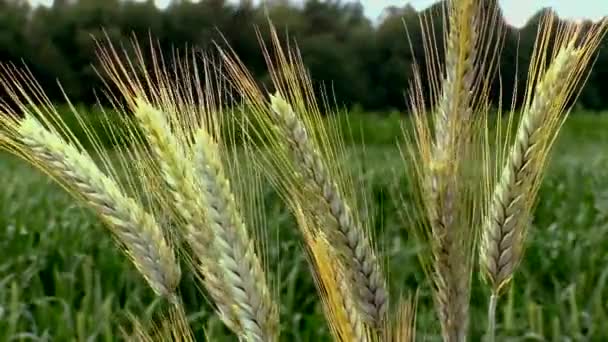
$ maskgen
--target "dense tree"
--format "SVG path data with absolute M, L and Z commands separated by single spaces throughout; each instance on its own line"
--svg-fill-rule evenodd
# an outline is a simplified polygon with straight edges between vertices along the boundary
M 419 14 L 411 6 L 387 8 L 379 22 L 373 23 L 366 17 L 361 4 L 336 0 L 308 0 L 297 5 L 288 0 L 271 0 L 255 6 L 252 1 L 203 0 L 199 1 L 173 0 L 165 10 L 158 9 L 152 0 L 141 1 L 125 0 L 55 0 L 52 7 L 31 8 L 26 0 L 0 0 L 0 61 L 26 64 L 55 101 L 62 101 L 62 94 L 56 85 L 57 79 L 72 100 L 88 104 L 96 102 L 96 92 L 102 88 L 95 66 L 96 39 L 106 39 L 128 46 L 127 41 L 135 36 L 144 47 L 152 39 L 166 53 L 171 53 L 173 48 L 195 47 L 210 52 L 214 42 L 230 44 L 262 83 L 268 78 L 255 29 L 259 29 L 263 40 L 269 39 L 267 28 L 269 16 L 282 35 L 288 34 L 297 44 L 318 88 L 322 86 L 334 96 L 339 104 L 349 106 L 358 104 L 369 110 L 406 109 L 405 92 L 411 79 L 413 60 L 424 70 L 428 62 L 424 57 L 424 47 Z M 542 10 L 520 30 L 506 26 L 503 19 L 498 17 L 503 40 L 499 77 L 490 92 L 493 100 L 503 99 L 504 106 L 511 105 L 512 89 L 523 87 L 538 26 L 541 19 Z M 601 85 L 608 75 L 608 38 L 597 58 L 594 70 L 580 96 L 580 105 L 595 110 L 608 108 L 608 96 L 603 96 Z M 423 21 L 434 27 L 436 41 L 441 45 L 442 18 L 439 4 L 425 11 Z M 524 95 L 520 90 L 519 99 Z

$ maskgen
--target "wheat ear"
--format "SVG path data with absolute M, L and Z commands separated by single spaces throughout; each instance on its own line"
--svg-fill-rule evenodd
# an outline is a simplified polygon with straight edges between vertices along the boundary
M 442 90 L 434 120 L 436 159 L 440 160 L 451 157 L 444 154 L 453 148 L 457 149 L 459 145 L 452 145 L 462 139 L 457 129 L 463 127 L 454 127 L 468 121 L 472 112 L 471 93 L 473 89 L 476 75 L 475 70 L 477 33 L 478 23 L 475 0 L 451 1 L 448 13 L 449 25 L 445 61 L 446 74 L 442 83 Z
M 529 70 L 523 112 L 514 140 L 510 146 L 509 134 L 504 145 L 505 151 L 500 151 L 496 169 L 499 173 L 496 178 L 492 175 L 488 179 L 498 179 L 494 184 L 488 184 L 487 194 L 488 198 L 484 214 L 480 250 L 481 269 L 484 273 L 491 291 L 488 313 L 488 341 L 495 341 L 495 314 L 500 291 L 510 282 L 525 250 L 525 237 L 533 206 L 540 186 L 551 148 L 564 122 L 568 116 L 572 105 L 585 82 L 585 76 L 589 74 L 592 59 L 602 41 L 608 27 L 608 20 L 604 19 L 600 22 L 592 25 L 571 23 L 555 25 L 556 15 L 548 14 L 540 25 Z M 548 64 L 548 57 L 551 44 L 553 47 L 552 61 Z M 502 137 L 498 134 L 497 143 L 502 144 Z M 510 126 L 514 111 L 508 121 Z M 501 159 L 504 152 L 505 159 Z
M 219 264 L 224 274 L 224 286 L 228 287 L 233 304 L 239 308 L 238 313 L 240 322 L 248 340 L 255 341 L 269 341 L 277 339 L 278 319 L 277 315 L 278 311 L 273 305 L 263 269 L 255 251 L 254 244 L 249 236 L 247 228 L 240 215 L 228 180 L 225 176 L 217 144 L 204 129 L 199 129 L 196 133 L 193 148 L 195 167 L 201 183 L 202 196 L 206 202 L 206 216 L 214 236 L 214 247 L 218 252 Z
M 328 206 L 330 215 L 336 223 L 336 230 L 329 233 L 336 248 L 344 255 L 350 280 L 355 288 L 356 302 L 366 321 L 373 326 L 380 327 L 386 313 L 388 297 L 385 282 L 373 250 L 361 226 L 355 220 L 336 183 L 332 181 L 326 167 L 313 142 L 309 139 L 304 124 L 297 116 L 290 105 L 279 95 L 271 96 L 271 107 L 280 128 L 285 134 L 296 161 L 303 171 L 305 177 L 312 182 Z
M 373 341 L 374 334 L 364 324 L 359 310 L 352 299 L 351 289 L 341 262 L 335 260 L 335 254 L 331 244 L 323 235 L 311 229 L 311 221 L 311 217 L 304 214 L 303 209 L 299 206 L 295 212 L 298 223 L 302 230 L 306 244 L 309 260 L 316 285 L 322 301 L 324 312 L 333 335 L 336 341 L 351 341 L 362 342 Z
M 134 112 L 159 162 L 163 178 L 174 201 L 173 205 L 178 213 L 185 223 L 183 226 L 185 238 L 197 259 L 197 267 L 203 277 L 204 285 L 217 307 L 219 316 L 227 326 L 238 334 L 242 331 L 234 309 L 231 305 L 230 293 L 224 287 L 221 267 L 215 263 L 217 259 L 212 246 L 213 238 L 212 233 L 205 229 L 206 225 L 204 202 L 201 198 L 194 172 L 194 165 L 187 157 L 187 152 L 172 132 L 168 122 L 163 113 L 142 100 L 137 100 Z
M 460 180 L 461 158 L 466 151 L 464 144 L 468 142 L 471 132 L 472 94 L 476 75 L 475 60 L 477 17 L 477 6 L 474 0 L 452 1 L 448 10 L 449 20 L 449 31 L 447 39 L 446 71 L 434 121 L 434 140 L 426 183 L 427 205 L 433 241 L 434 267 L 435 293 L 444 341 L 463 341 L 467 335 L 470 288 L 470 279 L 472 264 L 471 256 L 473 235 L 470 227 L 458 217 L 463 215 L 458 207 L 463 198 Z
M 162 112 L 143 101 L 138 100 L 135 112 L 159 160 L 164 178 L 175 200 L 175 206 L 186 223 L 186 238 L 199 260 L 199 267 L 204 277 L 205 285 L 216 303 L 223 321 L 238 335 L 250 341 L 268 341 L 277 339 L 278 321 L 277 312 L 272 303 L 260 262 L 255 253 L 253 242 L 247 235 L 246 228 L 239 216 L 228 182 L 223 173 L 218 152 L 213 150 L 215 144 L 207 133 L 202 130 L 196 132 L 196 141 L 194 146 L 184 146 L 172 132 L 167 119 Z
M 559 53 L 536 87 L 534 99 L 529 110 L 525 111 L 518 129 L 516 138 L 493 195 L 493 199 L 483 231 L 481 250 L 482 264 L 493 291 L 498 292 L 510 279 L 521 257 L 523 240 L 534 189 L 537 185 L 541 162 L 545 152 L 545 146 L 548 142 L 546 129 L 548 120 L 553 120 L 550 113 L 555 111 L 555 99 L 562 97 L 562 93 L 569 85 L 567 81 L 580 57 L 580 51 L 571 45 Z
M 126 111 L 120 103 L 125 102 L 135 118 L 135 122 L 141 129 L 142 143 L 150 146 L 143 149 L 142 154 L 152 160 L 150 165 L 157 182 L 165 185 L 161 196 L 165 207 L 177 222 L 180 232 L 190 249 L 186 257 L 210 297 L 222 322 L 231 330 L 240 335 L 242 329 L 239 325 L 236 312 L 230 303 L 230 294 L 224 286 L 222 273 L 212 246 L 213 236 L 206 224 L 204 202 L 201 197 L 190 153 L 187 131 L 195 123 L 199 108 L 206 105 L 195 101 L 194 97 L 201 100 L 205 97 L 198 93 L 201 80 L 192 78 L 192 67 L 191 60 L 174 59 L 172 65 L 173 69 L 170 73 L 155 47 L 151 49 L 150 59 L 147 58 L 137 42 L 133 41 L 135 58 L 125 53 L 125 60 L 116 50 L 110 41 L 105 47 L 98 42 L 98 52 L 103 72 L 107 75 L 111 84 L 108 91 L 113 92 L 117 89 L 123 99 L 111 98 L 112 104 L 121 112 Z M 152 100 L 163 108 L 162 112 L 150 104 Z
M 180 269 L 172 250 L 165 239 L 161 228 L 153 217 L 148 213 L 133 199 L 124 195 L 115 181 L 102 173 L 89 156 L 47 129 L 33 117 L 28 116 L 20 122 L 17 131 L 22 142 L 37 161 L 45 164 L 45 168 L 64 181 L 86 199 L 88 205 L 95 209 L 108 225 L 112 232 L 124 246 L 136 267 L 157 294 L 175 299 L 175 290 L 180 278 Z

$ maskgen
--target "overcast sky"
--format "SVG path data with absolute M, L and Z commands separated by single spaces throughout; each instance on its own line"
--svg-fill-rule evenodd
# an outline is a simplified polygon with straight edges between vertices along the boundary
M 587 18 L 596 20 L 608 15 L 608 0 L 499 0 L 505 16 L 508 22 L 515 26 L 520 26 L 524 25 L 530 16 L 543 7 L 551 7 L 555 9 L 561 17 L 573 19 Z M 416 9 L 423 9 L 437 0 L 433 0 L 359 0 L 364 5 L 367 16 L 375 20 L 381 12 L 384 7 L 393 5 L 402 6 L 408 3 L 412 4 Z M 31 3 L 49 5 L 54 0 L 30 0 Z M 154 0 L 160 7 L 166 6 L 169 0 Z M 356 0 L 345 0 L 348 1 L 358 1 Z

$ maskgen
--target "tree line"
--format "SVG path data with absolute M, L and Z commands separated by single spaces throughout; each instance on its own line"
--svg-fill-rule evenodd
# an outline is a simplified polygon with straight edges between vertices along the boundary
M 163 52 L 170 53 L 174 48 L 193 47 L 203 50 L 211 49 L 214 43 L 229 43 L 261 83 L 267 81 L 268 76 L 255 27 L 264 34 L 269 17 L 281 33 L 287 33 L 297 45 L 316 85 L 330 91 L 338 104 L 351 107 L 356 105 L 366 110 L 407 109 L 405 92 L 413 75 L 412 64 L 414 60 L 425 66 L 423 37 L 420 28 L 420 14 L 412 6 L 388 7 L 378 22 L 374 23 L 367 18 L 361 4 L 336 0 L 308 0 L 295 6 L 290 0 L 266 0 L 263 5 L 256 5 L 250 0 L 242 0 L 237 4 L 224 0 L 201 0 L 197 2 L 173 0 L 167 8 L 161 10 L 150 0 L 139 2 L 120 0 L 55 0 L 51 7 L 32 7 L 25 0 L 0 0 L 0 61 L 26 64 L 53 101 L 63 101 L 63 90 L 75 103 L 92 104 L 98 100 L 98 91 L 104 87 L 96 70 L 96 39 L 108 39 L 117 44 L 125 44 L 135 36 L 145 46 L 153 38 Z M 510 105 L 514 88 L 523 89 L 537 30 L 545 9 L 534 15 L 522 29 L 508 26 L 499 12 L 496 27 L 501 29 L 503 36 L 502 56 L 498 61 L 500 76 L 491 88 L 490 95 L 495 102 Z M 608 109 L 608 92 L 603 93 L 602 84 L 608 74 L 608 39 L 605 39 L 592 72 L 579 98 L 579 105 L 591 110 Z M 436 40 L 441 46 L 442 4 L 438 4 L 424 11 L 427 22 L 434 25 Z M 516 97 L 519 101 L 524 94 L 521 90 Z

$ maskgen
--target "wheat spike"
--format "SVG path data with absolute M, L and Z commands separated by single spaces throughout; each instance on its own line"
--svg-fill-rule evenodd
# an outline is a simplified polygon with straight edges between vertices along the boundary
M 549 125 L 556 98 L 560 97 L 565 87 L 570 86 L 564 81 L 568 79 L 582 53 L 571 45 L 559 53 L 539 83 L 536 88 L 534 100 L 529 110 L 525 112 L 517 132 L 516 140 L 513 145 L 499 182 L 496 186 L 492 203 L 483 233 L 481 249 L 482 264 L 494 290 L 498 291 L 510 279 L 521 256 L 524 232 L 524 228 L 527 223 L 527 213 L 530 209 L 532 192 L 537 183 L 538 174 L 544 153 L 547 135 L 544 131 Z
M 522 117 L 514 141 L 506 158 L 498 179 L 491 192 L 491 196 L 485 215 L 480 248 L 480 262 L 491 290 L 488 314 L 488 334 L 490 342 L 495 340 L 495 315 L 498 298 L 502 289 L 509 283 L 522 257 L 525 245 L 525 237 L 532 209 L 542 178 L 551 147 L 564 121 L 569 113 L 568 104 L 576 94 L 576 87 L 580 85 L 582 77 L 589 72 L 588 66 L 606 30 L 607 21 L 591 26 L 582 37 L 583 25 L 567 24 L 555 37 L 555 56 L 547 68 L 548 45 L 552 34 L 553 14 L 546 18 L 537 38 L 534 54 L 530 68 L 527 93 Z
M 178 58 L 174 62 L 175 70 L 169 71 L 158 53 L 152 50 L 152 64 L 147 63 L 142 52 L 136 44 L 137 63 L 123 62 L 110 43 L 110 48 L 101 48 L 102 65 L 112 81 L 122 94 L 133 112 L 147 142 L 160 177 L 166 186 L 164 197 L 166 206 L 182 228 L 182 232 L 191 249 L 187 256 L 217 307 L 221 319 L 239 338 L 251 341 L 276 340 L 278 332 L 278 312 L 273 303 L 266 281 L 261 262 L 256 253 L 253 239 L 249 235 L 237 209 L 230 185 L 222 167 L 223 162 L 219 152 L 220 145 L 215 141 L 220 139 L 218 118 L 223 113 L 221 89 L 221 84 L 215 84 L 209 76 L 213 73 L 204 59 L 203 71 L 207 76 L 201 81 L 198 66 L 186 55 L 183 61 Z
M 476 13 L 477 7 L 475 0 L 450 1 L 448 12 L 449 28 L 447 42 L 445 62 L 446 74 L 442 83 L 443 90 L 437 107 L 434 124 L 435 136 L 435 158 L 440 163 L 451 157 L 448 152 L 452 149 L 458 149 L 458 142 L 462 137 L 456 134 L 458 128 L 467 128 L 463 124 L 469 120 L 472 112 L 471 103 L 472 98 L 471 94 L 473 89 L 476 75 L 476 52 L 477 32 L 479 19 Z
M 493 190 L 491 199 L 484 223 L 480 253 L 481 263 L 494 292 L 498 293 L 510 279 L 522 255 L 526 228 L 533 203 L 541 181 L 549 151 L 561 127 L 569 112 L 568 106 L 583 76 L 589 72 L 587 67 L 601 40 L 608 24 L 606 20 L 588 30 L 585 36 L 581 38 L 582 26 L 573 24 L 564 27 L 555 35 L 551 29 L 554 19 L 552 15 L 546 18 L 540 35 L 537 39 L 533 61 L 530 72 L 529 91 L 516 135 Z M 548 67 L 545 67 L 549 42 L 552 36 L 556 36 L 556 53 Z M 538 81 L 533 77 L 538 73 Z
M 340 341 L 354 341 L 361 342 L 374 341 L 374 334 L 364 323 L 359 310 L 354 302 L 352 294 L 348 292 L 351 288 L 345 274 L 345 270 L 341 263 L 335 261 L 335 254 L 331 244 L 324 236 L 311 229 L 310 217 L 305 214 L 299 207 L 295 214 L 299 224 L 302 229 L 316 286 L 320 295 L 327 320 L 335 340 Z
M 174 68 L 170 76 L 162 58 L 155 48 L 151 48 L 151 60 L 149 64 L 144 52 L 136 41 L 133 42 L 135 58 L 124 52 L 122 56 L 108 40 L 108 45 L 97 42 L 98 52 L 102 69 L 111 83 L 112 92 L 118 91 L 122 99 L 110 98 L 116 110 L 132 113 L 142 133 L 143 154 L 146 158 L 154 161 L 149 165 L 156 182 L 165 186 L 159 192 L 165 209 L 178 224 L 182 236 L 190 248 L 190 252 L 185 257 L 210 296 L 220 318 L 228 328 L 238 334 L 242 331 L 235 310 L 230 303 L 230 295 L 223 285 L 223 276 L 217 262 L 216 254 L 212 247 L 213 235 L 208 229 L 204 213 L 204 202 L 201 197 L 189 149 L 188 131 L 196 121 L 193 117 L 202 103 L 194 103 L 194 91 L 200 91 L 200 79 L 193 79 L 191 60 L 181 61 L 178 56 L 172 63 Z M 162 110 L 157 109 L 155 105 L 159 106 Z
M 345 280 L 351 290 L 347 291 L 366 326 L 379 329 L 383 327 L 388 305 L 388 296 L 384 278 L 363 224 L 352 211 L 348 198 L 354 200 L 348 177 L 342 171 L 335 168 L 337 159 L 344 147 L 336 131 L 325 129 L 310 79 L 298 52 L 289 48 L 285 53 L 275 27 L 270 23 L 270 30 L 273 52 L 268 49 L 260 34 L 258 35 L 277 95 L 270 97 L 270 103 L 266 100 L 267 92 L 259 88 L 252 76 L 233 51 L 221 51 L 232 85 L 243 98 L 249 111 L 244 125 L 253 124 L 249 134 L 262 138 L 263 146 L 257 159 L 267 168 L 271 170 L 271 179 L 294 213 L 303 208 L 314 230 L 327 236 L 345 272 Z M 305 228 L 299 223 L 299 227 L 302 232 Z M 327 316 L 330 321 L 335 317 Z
M 45 164 L 44 168 L 62 179 L 86 199 L 88 205 L 95 209 L 108 225 L 112 232 L 125 247 L 134 264 L 156 293 L 163 296 L 174 297 L 174 292 L 180 278 L 180 269 L 172 251 L 164 237 L 161 229 L 153 216 L 149 214 L 133 199 L 124 195 L 115 181 L 101 172 L 90 157 L 45 128 L 34 117 L 27 117 L 19 123 L 17 131 L 21 141 L 30 151 L 26 152 Z
M 387 293 L 385 284 L 373 250 L 365 236 L 363 230 L 355 220 L 350 208 L 343 198 L 337 186 L 331 179 L 324 164 L 323 160 L 308 137 L 305 126 L 298 118 L 289 104 L 278 95 L 271 96 L 271 104 L 272 110 L 285 133 L 298 164 L 307 178 L 317 187 L 318 191 L 327 204 L 331 215 L 336 223 L 337 231 L 330 233 L 331 236 L 335 236 L 334 245 L 345 257 L 348 268 L 352 273 L 352 286 L 356 286 L 357 304 L 363 312 L 368 322 L 380 327 L 387 309 Z
M 194 171 L 194 165 L 187 157 L 187 151 L 173 134 L 168 121 L 162 113 L 143 100 L 138 99 L 134 112 L 151 144 L 160 165 L 163 178 L 174 200 L 173 204 L 184 223 L 183 227 L 185 238 L 198 260 L 197 265 L 204 279 L 205 286 L 218 308 L 220 316 L 226 325 L 239 334 L 242 330 L 234 309 L 231 304 L 230 293 L 224 288 L 221 266 L 217 264 L 217 257 L 212 246 L 213 238 L 213 233 L 206 229 L 205 204 L 201 197 Z
M 480 25 L 478 15 L 477 1 L 472 0 L 451 1 L 448 5 L 449 30 L 446 40 L 446 73 L 441 84 L 442 88 L 434 118 L 434 140 L 428 156 L 428 161 L 425 184 L 426 204 L 431 229 L 434 260 L 435 295 L 444 341 L 463 341 L 467 335 L 470 280 L 472 269 L 472 244 L 474 240 L 473 230 L 467 224 L 462 207 L 464 198 L 461 174 L 462 158 L 468 152 L 466 144 L 470 142 L 472 131 L 473 92 L 478 69 L 476 65 L 477 31 Z
M 234 196 L 231 191 L 229 182 L 224 173 L 217 144 L 204 129 L 199 129 L 195 135 L 195 142 L 193 148 L 195 167 L 201 183 L 202 196 L 206 202 L 206 216 L 214 236 L 214 247 L 218 252 L 219 264 L 224 274 L 224 281 L 229 290 L 233 304 L 239 307 L 238 313 L 241 324 L 248 340 L 255 341 L 268 341 L 277 339 L 278 320 L 277 311 L 273 304 L 260 261 L 257 257 L 253 242 L 250 238 L 246 227 L 237 208 Z
M 138 100 L 136 114 L 150 141 L 161 165 L 163 176 L 173 195 L 177 209 L 186 224 L 186 238 L 199 260 L 206 287 L 216 303 L 226 324 L 240 336 L 252 341 L 276 340 L 278 320 L 269 292 L 260 262 L 255 253 L 254 246 L 238 213 L 229 185 L 221 167 L 221 160 L 217 152 L 213 150 L 215 143 L 203 129 L 194 132 L 196 136 L 194 146 L 184 146 L 172 132 L 168 122 L 163 113 L 145 102 Z

